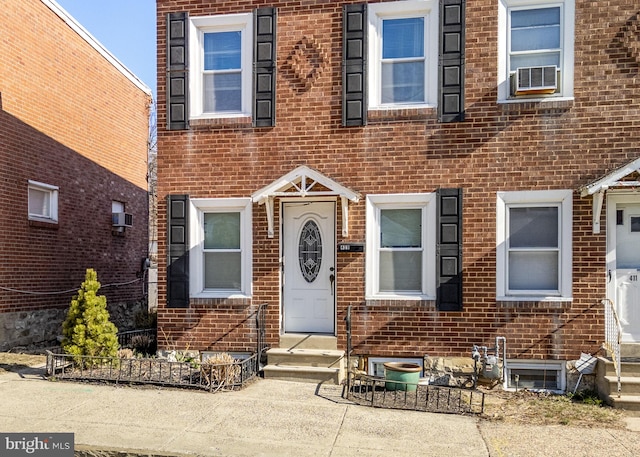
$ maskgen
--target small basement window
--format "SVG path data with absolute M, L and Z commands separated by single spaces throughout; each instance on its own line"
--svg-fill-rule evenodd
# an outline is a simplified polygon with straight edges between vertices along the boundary
M 396 362 L 411 363 L 419 365 L 420 367 L 424 369 L 423 364 L 423 360 L 418 358 L 398 358 L 376 357 L 369 357 L 368 362 L 368 374 L 372 376 L 384 377 L 384 363 L 391 362 Z
M 506 374 L 505 389 L 510 390 L 515 390 L 526 389 L 534 391 L 548 391 L 561 393 L 566 390 L 565 362 L 563 361 L 507 360 L 506 367 Z

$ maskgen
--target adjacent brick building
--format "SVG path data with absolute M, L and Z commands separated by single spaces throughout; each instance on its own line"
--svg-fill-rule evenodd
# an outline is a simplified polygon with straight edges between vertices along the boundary
M 159 330 L 165 349 L 256 351 L 256 312 L 266 302 L 266 338 L 270 348 L 290 348 L 313 336 L 326 335 L 339 351 L 347 348 L 347 316 L 350 310 L 353 355 L 360 358 L 360 368 L 375 372 L 375 361 L 393 358 L 469 357 L 473 345 L 492 347 L 504 339 L 512 373 L 533 386 L 564 389 L 564 362 L 598 350 L 604 338 L 603 298 L 611 298 L 625 317 L 624 337 L 629 343 L 640 340 L 640 297 L 634 272 L 640 265 L 640 199 L 638 178 L 640 127 L 639 9 L 636 1 L 519 0 L 314 1 L 157 1 L 158 63 Z
M 95 268 L 113 314 L 119 316 L 141 301 L 144 294 L 141 278 L 141 262 L 147 255 L 147 154 L 148 120 L 151 91 L 104 48 L 53 0 L 6 0 L 0 10 L 2 37 L 0 43 L 0 184 L 3 213 L 0 223 L 0 244 L 3 260 L 0 270 L 0 350 L 21 346 L 55 343 L 72 296 L 83 280 L 87 268 Z M 114 227 L 113 212 L 132 215 L 133 226 Z M 125 327 L 132 324 L 118 322 Z

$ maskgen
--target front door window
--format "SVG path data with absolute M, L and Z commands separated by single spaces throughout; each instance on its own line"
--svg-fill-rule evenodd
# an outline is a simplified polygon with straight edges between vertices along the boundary
M 313 220 L 309 220 L 304 225 L 301 232 L 299 242 L 299 262 L 302 275 L 308 283 L 312 283 L 316 279 L 321 266 L 322 256 L 322 241 L 318 225 Z

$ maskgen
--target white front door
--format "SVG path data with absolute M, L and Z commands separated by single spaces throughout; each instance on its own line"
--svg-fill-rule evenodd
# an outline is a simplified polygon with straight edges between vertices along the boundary
M 284 333 L 312 333 L 335 334 L 335 235 L 336 231 L 335 220 L 336 202 L 283 202 L 283 231 L 282 235 L 283 265 L 283 297 L 282 302 Z
M 608 227 L 608 251 L 609 297 L 613 299 L 622 327 L 622 342 L 640 342 L 640 284 L 639 280 L 640 272 L 640 196 L 628 195 L 614 195 L 609 196 L 607 213 Z

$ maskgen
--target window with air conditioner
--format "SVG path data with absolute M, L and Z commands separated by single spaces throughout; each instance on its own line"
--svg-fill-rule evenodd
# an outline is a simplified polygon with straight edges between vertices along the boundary
M 499 0 L 499 100 L 504 101 L 514 101 L 534 99 L 561 98 L 571 98 L 573 94 L 574 33 L 575 0 L 563 0 L 559 1 L 543 0 L 534 1 L 526 0 Z
M 133 223 L 133 218 L 132 214 L 126 213 L 125 210 L 125 203 L 118 201 L 112 201 L 112 227 L 121 233 L 125 227 L 132 227 Z

